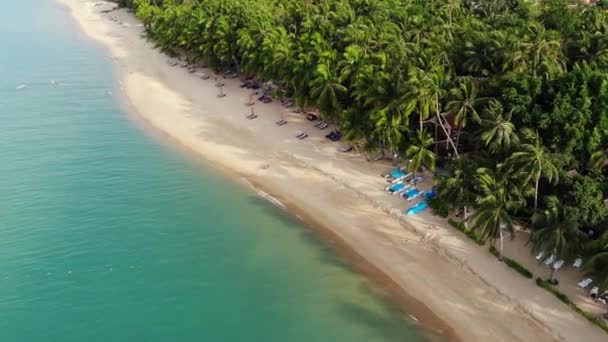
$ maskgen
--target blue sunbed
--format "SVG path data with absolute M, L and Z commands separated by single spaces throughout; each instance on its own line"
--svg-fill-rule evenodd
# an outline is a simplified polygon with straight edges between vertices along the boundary
M 387 191 L 391 193 L 394 193 L 402 190 L 405 188 L 405 184 L 401 183 L 396 183 L 387 188 Z
M 398 169 L 395 169 L 390 172 L 390 176 L 395 179 L 399 179 L 405 177 L 406 175 L 402 170 Z
M 414 191 L 410 192 L 406 194 L 406 198 L 409 200 L 416 198 L 421 195 L 421 192 L 417 189 L 414 188 Z
M 428 208 L 428 204 L 426 202 L 422 201 L 418 203 L 409 208 L 406 212 L 409 215 L 415 215 L 427 209 Z
M 412 188 L 410 189 L 409 189 L 402 194 L 403 197 L 406 198 L 407 198 L 412 194 L 418 191 L 416 188 Z
M 436 190 L 429 190 L 431 191 L 426 191 L 423 196 L 425 200 L 429 200 L 434 198 L 437 197 L 438 193 Z

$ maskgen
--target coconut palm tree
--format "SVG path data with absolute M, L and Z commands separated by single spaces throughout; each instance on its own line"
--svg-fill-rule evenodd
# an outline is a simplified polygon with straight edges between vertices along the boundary
M 556 196 L 550 196 L 545 199 L 545 208 L 541 211 L 533 215 L 532 221 L 535 227 L 530 237 L 530 241 L 533 246 L 533 252 L 543 251 L 547 251 L 559 259 L 569 260 L 574 257 L 576 252 L 582 250 L 582 244 L 586 236 L 579 228 L 579 224 L 574 209 L 564 205 L 560 201 Z M 550 281 L 556 283 L 555 274 L 557 270 L 551 266 Z
M 523 129 L 522 134 L 526 142 L 521 144 L 516 152 L 515 152 L 506 160 L 505 164 L 520 177 L 526 183 L 534 182 L 534 209 L 538 209 L 538 191 L 541 176 L 551 183 L 557 183 L 559 178 L 559 172 L 557 167 L 554 162 L 556 156 L 547 151 L 536 131 L 529 129 Z
M 514 223 L 511 213 L 524 205 L 524 200 L 518 188 L 508 176 L 501 166 L 496 172 L 483 168 L 479 170 L 476 175 L 477 188 L 480 194 L 476 199 L 477 209 L 472 218 L 472 228 L 478 230 L 483 241 L 491 240 L 494 244 L 498 239 L 500 243 L 499 253 L 499 257 L 502 261 L 503 249 L 503 239 L 505 230 L 509 231 L 513 237 L 514 227 Z
M 310 82 L 311 92 L 310 96 L 315 100 L 321 112 L 330 117 L 335 117 L 340 114 L 343 109 L 343 106 L 340 99 L 348 92 L 347 88 L 340 83 L 335 69 L 328 64 L 322 63 L 317 66 L 316 77 Z
M 454 122 L 458 127 L 458 133 L 456 141 L 456 146 L 458 148 L 462 129 L 466 127 L 469 120 L 480 123 L 479 111 L 483 105 L 489 101 L 489 97 L 478 97 L 478 88 L 471 78 L 466 78 L 459 81 L 458 88 L 455 88 L 450 91 L 453 99 L 446 105 L 449 112 L 455 113 Z
M 437 156 L 431 149 L 434 143 L 432 136 L 424 129 L 417 131 L 412 140 L 412 142 L 406 151 L 406 155 L 410 160 L 408 164 L 408 169 L 414 173 L 422 172 L 423 166 L 430 171 L 434 171 L 436 163 Z
M 524 37 L 516 43 L 508 65 L 516 72 L 527 73 L 531 73 L 535 78 L 539 73 L 543 73 L 546 78 L 550 78 L 555 74 L 565 69 L 564 56 L 559 38 L 556 32 L 546 30 L 542 24 L 538 23 L 530 23 L 526 29 Z
M 516 132 L 515 126 L 511 121 L 511 112 L 505 114 L 501 103 L 493 99 L 489 104 L 484 116 L 481 121 L 482 131 L 480 138 L 493 154 L 496 154 L 509 151 L 515 146 L 519 144 L 519 138 Z
M 598 241 L 593 241 L 588 244 L 587 249 L 591 256 L 583 266 L 584 271 L 592 275 L 598 287 L 608 288 L 608 232 L 604 232 Z
M 470 162 L 461 156 L 455 158 L 450 165 L 450 171 L 449 176 L 439 177 L 437 186 L 440 198 L 447 202 L 453 207 L 461 208 L 463 213 L 463 221 L 465 225 L 468 218 L 467 212 L 467 208 L 475 203 L 475 171 Z

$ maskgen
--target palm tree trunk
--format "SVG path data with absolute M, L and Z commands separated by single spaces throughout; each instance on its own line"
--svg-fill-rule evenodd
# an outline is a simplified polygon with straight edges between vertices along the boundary
M 536 178 L 535 184 L 535 188 L 534 205 L 535 212 L 538 206 L 538 192 L 540 176 L 540 172 L 539 174 Z
M 454 151 L 456 156 L 459 156 L 459 154 L 455 144 L 454 143 L 452 139 L 444 125 L 442 121 L 441 114 L 439 113 L 437 113 L 437 119 L 442 129 Z
M 499 260 L 503 261 L 503 231 L 502 227 L 499 227 L 499 235 L 500 243 Z
M 467 222 L 467 207 L 465 204 L 463 207 L 463 219 L 462 221 L 465 227 L 465 229 L 468 229 Z
M 462 129 L 461 125 L 459 125 L 457 126 L 458 132 L 456 142 L 456 147 L 460 146 L 459 145 L 459 141 L 461 136 L 461 129 Z
M 556 278 L 555 280 L 556 269 L 553 267 L 551 267 L 550 280 L 553 283 L 555 283 Z

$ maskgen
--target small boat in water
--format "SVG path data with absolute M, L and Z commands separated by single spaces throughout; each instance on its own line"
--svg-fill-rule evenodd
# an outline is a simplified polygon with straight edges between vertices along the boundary
M 21 90 L 27 87 L 26 86 L 25 84 L 21 84 L 21 85 L 16 86 L 16 90 Z

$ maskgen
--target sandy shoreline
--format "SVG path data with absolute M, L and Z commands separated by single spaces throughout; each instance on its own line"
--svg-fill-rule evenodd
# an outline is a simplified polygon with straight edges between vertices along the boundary
M 441 329 L 446 339 L 468 341 L 606 341 L 605 333 L 584 320 L 548 293 L 499 264 L 493 257 L 449 229 L 428 230 L 429 225 L 444 225 L 443 221 L 426 214 L 404 221 L 401 213 L 408 205 L 403 201 L 382 192 L 383 181 L 378 175 L 389 167 L 385 164 L 365 162 L 362 156 L 336 153 L 338 145 L 325 141 L 322 136 L 327 132 L 316 130 L 300 116 L 287 112 L 276 104 L 265 105 L 257 104 L 258 120 L 244 119 L 249 92 L 238 87 L 238 80 L 226 80 L 227 98 L 217 99 L 213 80 L 204 81 L 179 68 L 170 67 L 165 63 L 166 58 L 140 37 L 142 29 L 132 15 L 123 10 L 100 14 L 107 6 L 93 6 L 94 1 L 80 0 L 57 0 L 70 8 L 72 14 L 87 34 L 107 48 L 122 74 L 124 94 L 141 119 L 214 165 L 234 172 L 276 197 L 309 222 L 322 223 L 320 233 L 338 244 L 341 250 L 372 278 L 419 318 L 424 327 Z M 294 137 L 300 131 L 307 131 L 311 138 L 301 141 Z M 280 128 L 273 123 L 284 117 L 290 122 Z M 117 17 L 125 26 L 109 20 L 110 15 Z

